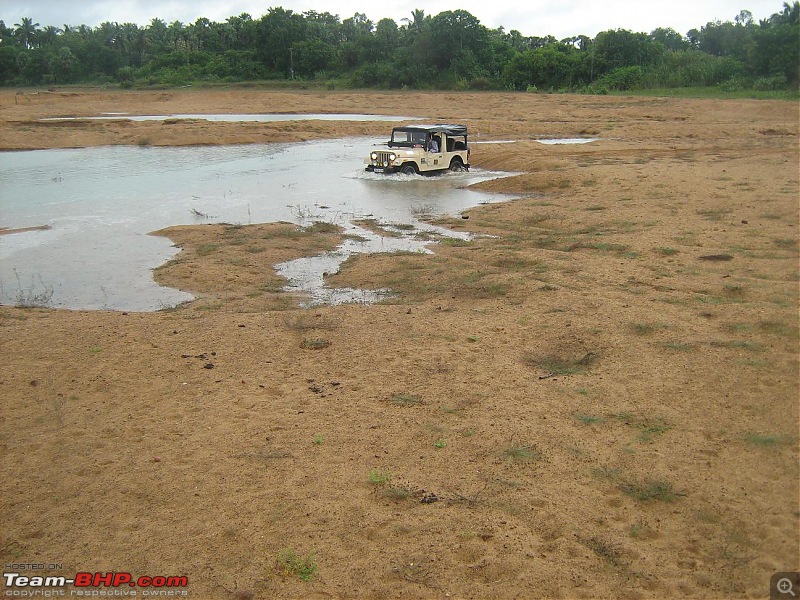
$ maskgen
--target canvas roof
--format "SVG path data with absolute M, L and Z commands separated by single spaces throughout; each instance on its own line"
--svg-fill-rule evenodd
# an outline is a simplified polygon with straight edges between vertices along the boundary
M 467 128 L 465 125 L 445 124 L 435 124 L 431 125 L 421 124 L 420 125 L 414 124 L 394 128 L 394 130 L 409 131 L 421 131 L 427 133 L 443 133 L 452 136 L 456 136 L 467 135 Z

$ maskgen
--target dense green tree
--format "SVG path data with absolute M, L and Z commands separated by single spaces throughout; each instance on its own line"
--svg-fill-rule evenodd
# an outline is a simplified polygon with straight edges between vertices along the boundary
M 643 33 L 636 33 L 622 29 L 601 32 L 596 36 L 593 46 L 594 57 L 601 70 L 611 71 L 617 68 L 633 66 L 645 66 L 653 64 L 663 54 L 663 46 L 655 42 Z
M 390 18 L 373 23 L 361 12 L 343 20 L 327 12 L 308 11 L 301 14 L 275 6 L 256 21 L 247 12 L 218 23 L 202 17 L 189 24 L 152 19 L 145 27 L 132 23 L 103 22 L 98 26 L 41 24 L 28 17 L 10 27 L 0 20 L 0 85 L 53 84 L 88 81 L 117 82 L 123 85 L 190 83 L 197 80 L 228 81 L 274 78 L 332 78 L 359 86 L 392 87 L 454 87 L 600 91 L 641 87 L 723 85 L 731 89 L 797 89 L 800 84 L 800 1 L 787 2 L 767 19 L 755 22 L 750 11 L 742 10 L 729 21 L 713 21 L 682 35 L 670 28 L 657 28 L 649 34 L 621 29 L 600 32 L 594 39 L 581 34 L 558 40 L 552 36 L 526 37 L 516 30 L 488 29 L 466 10 L 455 10 L 429 15 L 417 8 L 397 24 Z
M 35 47 L 40 25 L 39 23 L 34 23 L 31 18 L 23 17 L 20 22 L 14 25 L 15 29 L 14 34 L 16 38 L 24 48 L 29 49 Z
M 479 65 L 485 64 L 489 48 L 489 34 L 487 28 L 480 24 L 479 20 L 468 12 L 463 10 L 443 12 L 432 18 L 426 32 L 430 41 L 430 53 L 425 63 L 436 67 L 440 70 L 450 69 L 456 76 L 469 77 Z
M 373 45 L 373 57 L 379 60 L 385 60 L 393 57 L 400 44 L 400 31 L 395 21 L 387 18 L 379 21 L 376 26 L 374 35 L 375 41 Z
M 522 90 L 532 87 L 541 88 L 567 89 L 573 87 L 581 71 L 580 67 L 583 59 L 580 53 L 574 46 L 559 43 L 524 51 L 514 57 L 509 63 L 505 73 L 505 77 L 508 84 L 515 89 Z
M 301 14 L 281 8 L 270 8 L 267 14 L 257 22 L 255 30 L 256 44 L 256 51 L 264 64 L 271 70 L 289 76 L 293 76 L 293 62 L 294 44 L 304 39 L 306 34 L 306 22 Z
M 13 41 L 13 35 L 14 33 L 12 29 L 8 28 L 3 20 L 0 20 L 0 47 L 6 46 Z
M 650 38 L 654 41 L 659 43 L 666 49 L 672 51 L 677 51 L 688 50 L 691 45 L 689 40 L 681 35 L 671 28 L 657 28 L 650 33 Z
M 426 17 L 424 9 L 415 9 L 411 14 L 411 18 L 407 18 L 401 19 L 407 23 L 407 30 L 415 35 L 423 32 L 430 17 Z
M 784 2 L 784 8 L 782 12 L 774 14 L 758 28 L 753 31 L 752 72 L 772 82 L 762 80 L 761 85 L 767 87 L 781 87 L 783 83 L 789 83 L 796 87 L 800 81 L 800 2 L 795 1 L 792 5 Z

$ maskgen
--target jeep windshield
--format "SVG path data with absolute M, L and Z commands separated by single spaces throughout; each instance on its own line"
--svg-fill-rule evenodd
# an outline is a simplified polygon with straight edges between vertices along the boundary
M 426 138 L 426 132 L 418 130 L 401 128 L 397 128 L 392 130 L 392 136 L 388 146 L 393 147 L 405 147 L 424 146 Z

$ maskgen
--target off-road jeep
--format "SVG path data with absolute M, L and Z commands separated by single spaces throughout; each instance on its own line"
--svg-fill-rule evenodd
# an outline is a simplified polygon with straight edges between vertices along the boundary
M 365 161 L 367 172 L 415 174 L 447 170 L 459 171 L 468 170 L 470 150 L 467 145 L 467 128 L 463 125 L 407 125 L 392 129 L 392 137 L 388 142 L 388 150 L 382 148 L 373 150 Z

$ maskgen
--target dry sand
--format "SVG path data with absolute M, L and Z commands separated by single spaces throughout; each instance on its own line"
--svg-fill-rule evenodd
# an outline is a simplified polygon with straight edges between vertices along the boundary
M 350 112 L 407 115 L 468 124 L 472 140 L 519 140 L 516 144 L 473 145 L 472 165 L 522 173 L 481 187 L 520 195 L 514 202 L 483 206 L 444 223 L 480 235 L 472 242 L 439 244 L 432 255 L 368 256 L 349 262 L 330 285 L 394 289 L 399 296 L 386 304 L 299 309 L 270 265 L 337 245 L 338 234 L 283 225 L 178 227 L 162 232 L 185 250 L 155 274 L 159 282 L 195 292 L 199 300 L 177 309 L 148 314 L 0 308 L 2 355 L 2 561 L 63 564 L 54 574 L 118 571 L 141 575 L 187 575 L 191 598 L 763 598 L 774 571 L 800 570 L 798 433 L 798 105 L 793 102 L 695 100 L 484 93 L 270 92 L 252 90 L 119 92 L 92 91 L 0 93 L 0 143 L 6 150 L 113 144 L 203 144 L 272 142 L 387 133 L 390 124 L 311 121 L 276 123 L 37 122 L 42 117 L 130 113 Z M 280 561 L 288 551 L 315 561 L 308 582 Z M 597 136 L 603 142 L 577 146 L 542 146 L 535 138 Z

